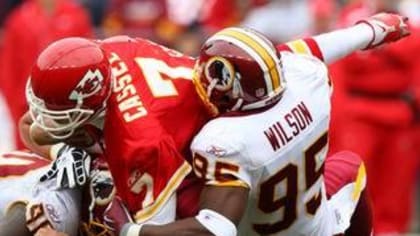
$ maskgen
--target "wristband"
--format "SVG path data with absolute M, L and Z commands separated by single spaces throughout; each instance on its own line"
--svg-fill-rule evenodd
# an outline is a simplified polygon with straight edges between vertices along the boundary
M 119 234 L 119 236 L 139 236 L 141 231 L 141 229 L 143 226 L 143 224 L 142 224 L 126 223 L 128 224 L 124 224 Z
M 224 216 L 212 210 L 208 209 L 202 209 L 204 210 L 200 210 L 199 214 L 195 217 L 197 221 L 198 221 L 208 230 L 216 236 L 236 236 L 237 234 L 237 230 L 235 224 L 228 219 Z

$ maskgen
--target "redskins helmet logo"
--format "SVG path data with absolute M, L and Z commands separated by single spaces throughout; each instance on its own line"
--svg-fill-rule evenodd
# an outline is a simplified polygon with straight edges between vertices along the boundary
M 111 175 L 109 171 L 108 171 L 101 170 L 96 173 L 91 181 L 90 186 L 91 197 L 93 201 L 93 204 L 101 206 L 105 206 L 109 204 L 112 200 L 114 196 L 116 191 L 113 182 Z
M 94 70 L 96 71 L 89 70 L 75 88 L 70 94 L 69 99 L 72 100 L 82 100 L 91 96 L 97 93 L 102 88 L 102 84 L 101 84 L 104 79 L 103 75 L 102 74 L 99 69 Z
M 227 91 L 232 88 L 235 77 L 235 71 L 233 65 L 229 61 L 224 58 L 219 56 L 216 56 L 209 59 L 205 66 L 204 70 L 206 78 L 208 79 L 210 84 L 215 83 L 214 88 L 220 91 Z M 215 79 L 218 82 L 214 82 Z

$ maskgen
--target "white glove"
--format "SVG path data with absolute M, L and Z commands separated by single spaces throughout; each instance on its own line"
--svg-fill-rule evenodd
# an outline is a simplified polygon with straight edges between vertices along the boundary
M 42 182 L 56 178 L 56 185 L 57 189 L 64 188 L 70 188 L 81 187 L 87 182 L 90 172 L 91 157 L 87 152 L 82 149 L 69 146 L 65 144 L 57 144 L 59 148 L 55 159 L 47 173 L 40 177 L 40 181 Z
M 390 43 L 401 39 L 409 35 L 410 33 L 407 23 L 409 18 L 396 14 L 388 13 L 380 13 L 360 21 L 356 23 L 364 23 L 368 25 L 372 28 L 374 36 L 370 42 L 365 49 L 371 49 L 386 43 Z

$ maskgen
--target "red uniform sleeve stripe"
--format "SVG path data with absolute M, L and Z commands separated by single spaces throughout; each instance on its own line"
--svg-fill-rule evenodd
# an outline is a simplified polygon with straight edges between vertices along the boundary
M 0 179 L 3 178 L 18 176 L 21 176 L 29 172 L 45 166 L 47 165 L 45 163 L 35 162 L 36 163 L 25 165 L 1 165 L 0 168 Z
M 292 52 L 292 49 L 286 44 L 281 44 L 276 46 L 278 51 L 287 51 Z
M 324 58 L 322 53 L 319 47 L 317 42 L 312 38 L 307 38 L 303 40 L 307 45 L 308 47 L 311 51 L 312 55 L 318 58 L 323 61 L 324 61 Z

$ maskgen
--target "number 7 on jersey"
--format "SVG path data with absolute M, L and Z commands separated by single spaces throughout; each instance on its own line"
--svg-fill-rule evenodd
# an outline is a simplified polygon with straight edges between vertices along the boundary
M 178 92 L 172 80 L 175 79 L 181 79 L 192 80 L 193 72 L 192 68 L 184 67 L 171 67 L 167 65 L 164 61 L 153 58 L 135 58 L 136 62 L 140 68 L 151 91 L 153 96 L 157 98 L 164 97 L 177 96 Z

